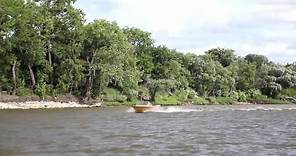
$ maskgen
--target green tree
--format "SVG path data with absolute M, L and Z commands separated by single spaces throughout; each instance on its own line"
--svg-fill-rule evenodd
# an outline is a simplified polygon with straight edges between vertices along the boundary
M 137 68 L 141 71 L 141 75 L 142 83 L 148 80 L 151 75 L 151 73 L 154 67 L 153 58 L 151 51 L 152 51 L 153 47 L 154 41 L 151 37 L 151 33 L 143 31 L 137 28 L 132 28 L 127 27 L 123 28 L 123 30 L 124 33 L 127 37 L 128 41 L 132 46 L 134 50 L 137 61 Z
M 185 68 L 180 64 L 178 59 L 176 56 L 176 51 L 168 48 L 164 46 L 157 46 L 159 47 L 155 47 L 151 48 L 151 55 L 153 59 L 152 61 L 154 65 L 150 75 L 151 75 L 147 80 L 146 85 L 149 90 L 151 98 L 154 102 L 155 96 L 158 91 L 163 90 L 170 94 L 175 91 L 182 89 L 187 89 L 188 85 L 188 82 L 187 77 L 189 73 L 186 68 Z
M 84 21 L 84 15 L 81 10 L 74 8 L 73 4 L 74 4 L 76 0 L 38 0 L 40 3 L 43 10 L 43 14 L 47 16 L 44 20 L 48 23 L 43 27 L 44 31 L 45 42 L 44 45 L 49 66 L 50 66 L 50 70 L 48 81 L 52 87 L 57 88 L 59 92 L 64 93 L 71 93 L 79 88 L 79 85 L 83 76 L 82 75 L 82 67 L 79 59 L 80 55 L 82 38 L 82 31 L 81 31 Z
M 13 45 L 12 51 L 14 52 L 16 56 L 27 69 L 28 69 L 30 77 L 31 83 L 32 88 L 35 89 L 37 81 L 36 77 L 37 74 L 42 75 L 47 71 L 43 70 L 46 69 L 46 63 L 44 49 L 43 45 L 44 45 L 41 33 L 42 33 L 42 28 L 43 20 L 41 15 L 40 17 L 40 8 L 33 2 L 26 2 L 20 12 L 21 16 L 16 17 L 16 21 L 11 41 Z M 43 76 L 39 76 L 39 78 Z
M 211 49 L 206 52 L 206 54 L 210 56 L 212 59 L 221 63 L 223 67 L 227 67 L 228 66 L 233 62 L 234 62 L 235 59 L 234 50 L 230 49 L 218 48 L 213 48 L 215 49 Z
M 269 62 L 268 58 L 267 57 L 263 55 L 253 54 L 249 54 L 245 56 L 245 59 L 247 62 L 256 64 L 257 67 L 259 67 L 265 64 L 268 64 Z
M 232 76 L 232 73 L 228 69 L 223 67 L 220 63 L 209 58 L 205 56 L 201 56 L 199 57 L 195 57 L 191 65 L 189 70 L 192 78 L 191 85 L 191 86 L 199 95 L 206 96 L 228 96 L 228 95 L 234 88 L 235 80 Z
M 85 77 L 84 88 L 82 91 L 82 96 L 88 99 L 95 93 L 99 95 L 102 90 L 108 85 L 111 85 L 118 88 L 125 89 L 128 87 L 136 86 L 138 79 L 134 55 L 130 45 L 126 37 L 118 25 L 114 22 L 111 23 L 104 20 L 96 20 L 89 24 L 84 27 L 84 33 L 83 50 L 81 56 L 83 60 Z M 95 88 L 97 92 L 93 92 L 93 88 Z
M 2 87 L 13 94 L 16 94 L 17 90 L 17 64 L 18 66 L 19 62 L 17 59 L 16 54 L 13 50 L 13 44 L 12 39 L 15 32 L 15 28 L 17 19 L 19 17 L 24 6 L 24 2 L 21 0 L 12 0 L 10 1 L 0 0 L 0 57 L 2 58 L 0 61 L 0 91 Z
M 236 89 L 239 90 L 244 91 L 255 88 L 256 70 L 256 65 L 254 64 L 248 63 L 244 60 L 239 60 L 237 65 L 237 70 L 236 85 Z

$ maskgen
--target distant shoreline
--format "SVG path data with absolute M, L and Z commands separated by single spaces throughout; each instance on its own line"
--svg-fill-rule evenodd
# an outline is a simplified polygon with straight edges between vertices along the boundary
M 20 96 L 16 96 L 12 95 L 3 94 L 1 95 L 0 96 L 0 109 L 32 109 L 61 108 L 84 108 L 97 107 L 101 106 L 101 103 L 95 103 L 97 102 L 92 103 L 84 104 L 86 103 L 81 103 L 77 97 L 69 95 L 67 95 L 56 97 L 49 97 L 41 98 L 37 96 L 23 96 L 25 97 Z
M 99 103 L 89 104 L 83 104 L 76 102 L 71 101 L 67 102 L 46 101 L 27 101 L 25 102 L 0 102 L 0 110 L 5 110 L 24 109 L 45 109 L 64 108 L 88 108 L 105 106 L 113 106 L 111 105 Z M 232 104 L 228 106 L 239 105 L 284 105 L 290 105 L 288 104 L 262 104 L 243 102 L 239 102 L 234 104 Z M 183 105 L 163 105 L 163 107 L 174 106 L 194 106 L 194 104 L 189 104 L 191 105 L 185 104 Z M 224 106 L 221 104 L 204 104 L 208 106 L 215 105 L 219 105 Z M 116 105 L 119 106 L 131 106 L 129 105 L 124 105 L 124 103 L 121 105 Z M 226 106 L 228 105 L 223 105 Z
M 95 105 L 78 104 L 80 103 L 72 102 L 63 102 L 45 101 L 28 101 L 26 102 L 0 102 L 0 109 L 33 109 L 58 108 L 85 108 L 92 107 Z
M 58 108 L 88 108 L 92 107 L 109 106 L 131 106 L 137 104 L 137 102 L 105 102 L 91 101 L 87 103 L 84 103 L 81 101 L 76 97 L 72 95 L 65 95 L 56 97 L 52 97 L 48 96 L 48 97 L 41 98 L 37 96 L 17 96 L 13 95 L 1 94 L 0 97 L 0 110 L 3 109 L 37 109 Z M 232 104 L 208 103 L 200 104 L 188 103 L 184 102 L 183 104 L 179 103 L 179 104 L 171 104 L 165 103 L 159 105 L 163 106 L 184 106 L 205 105 L 275 105 L 290 104 L 294 104 L 292 103 L 262 103 L 258 102 L 236 102 Z

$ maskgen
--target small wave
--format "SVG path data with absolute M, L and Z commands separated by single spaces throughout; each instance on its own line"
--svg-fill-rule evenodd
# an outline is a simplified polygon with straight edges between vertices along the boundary
M 192 112 L 204 112 L 202 111 L 208 112 L 225 111 L 279 111 L 292 110 L 296 110 L 296 107 L 281 108 L 275 107 L 263 107 L 245 108 L 187 108 L 175 106 L 170 106 L 168 107 L 163 107 L 155 108 L 149 112 L 167 113 L 176 113 L 181 112 L 185 113 Z M 130 108 L 125 111 L 127 112 L 134 112 L 134 109 L 132 108 Z
M 183 112 L 185 113 L 190 112 L 194 112 L 201 111 L 203 110 L 193 109 L 178 107 L 160 107 L 160 108 L 153 110 L 153 112 L 168 113 Z
M 277 111 L 292 110 L 296 110 L 296 108 L 281 108 L 267 107 L 258 107 L 254 108 L 244 108 L 232 109 L 230 110 L 237 111 L 256 111 L 260 110 L 267 111 Z
M 135 112 L 133 108 L 130 108 L 125 111 L 127 112 Z
M 193 109 L 178 107 L 168 106 L 170 107 L 159 107 L 158 109 L 158 107 L 151 110 L 149 112 L 167 113 L 171 113 L 182 112 L 186 113 L 187 112 L 192 112 L 203 111 L 199 109 Z M 130 108 L 125 111 L 127 112 L 135 112 L 133 108 Z

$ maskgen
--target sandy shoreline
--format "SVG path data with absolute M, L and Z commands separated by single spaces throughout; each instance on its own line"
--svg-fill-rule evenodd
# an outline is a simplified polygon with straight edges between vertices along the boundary
M 98 107 L 102 105 L 99 103 L 91 105 L 84 104 L 80 104 L 76 102 L 64 102 L 46 101 L 29 101 L 25 102 L 0 102 L 0 109 L 32 109 L 49 108 L 81 108 Z

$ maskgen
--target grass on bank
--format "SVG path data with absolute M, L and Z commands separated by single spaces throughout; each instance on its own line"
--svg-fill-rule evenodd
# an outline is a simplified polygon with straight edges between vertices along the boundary
M 251 103 L 260 104 L 288 104 L 291 102 L 284 100 L 280 99 L 270 98 L 267 97 L 262 95 L 263 96 L 258 96 L 253 98 L 249 98 L 247 101 Z
M 228 105 L 236 104 L 240 102 L 252 103 L 257 104 L 287 104 L 290 102 L 282 99 L 267 98 L 269 97 L 262 95 L 258 93 L 238 93 L 234 95 L 232 95 L 228 97 L 206 97 L 192 96 L 187 92 L 182 91 L 184 92 L 177 92 L 173 94 L 170 94 L 162 92 L 157 93 L 156 98 L 156 102 L 155 100 L 154 104 L 165 106 L 176 106 L 189 104 L 196 105 L 207 105 L 211 104 Z M 109 106 L 130 106 L 141 103 L 141 101 L 134 99 L 131 101 L 127 101 L 127 97 L 116 90 L 111 88 L 109 88 L 104 91 L 103 101 L 104 105 Z
M 296 98 L 296 87 L 293 88 L 285 89 L 281 92 L 282 97 L 283 96 L 286 96 Z
M 174 93 L 169 94 L 164 92 L 159 92 L 156 96 L 156 100 L 154 104 L 165 106 L 174 106 L 190 104 L 195 105 L 206 105 L 213 104 L 228 105 L 235 104 L 239 102 L 242 102 L 258 104 L 287 104 L 292 102 L 284 98 L 269 98 L 261 94 L 260 92 L 256 91 L 238 92 L 228 97 L 202 97 L 194 95 L 187 91 L 179 91 Z M 143 103 L 135 97 L 134 99 L 128 100 L 127 96 L 122 94 L 121 92 L 115 89 L 111 88 L 106 88 L 104 91 L 102 96 L 98 97 L 98 101 L 102 102 L 106 106 L 130 106 Z M 290 89 L 282 90 L 281 97 L 289 97 L 296 98 L 296 91 L 295 87 Z M 25 89 L 20 89 L 21 95 L 25 97 L 35 95 L 24 88 Z M 148 91 L 145 87 L 140 89 L 142 95 L 148 95 Z

